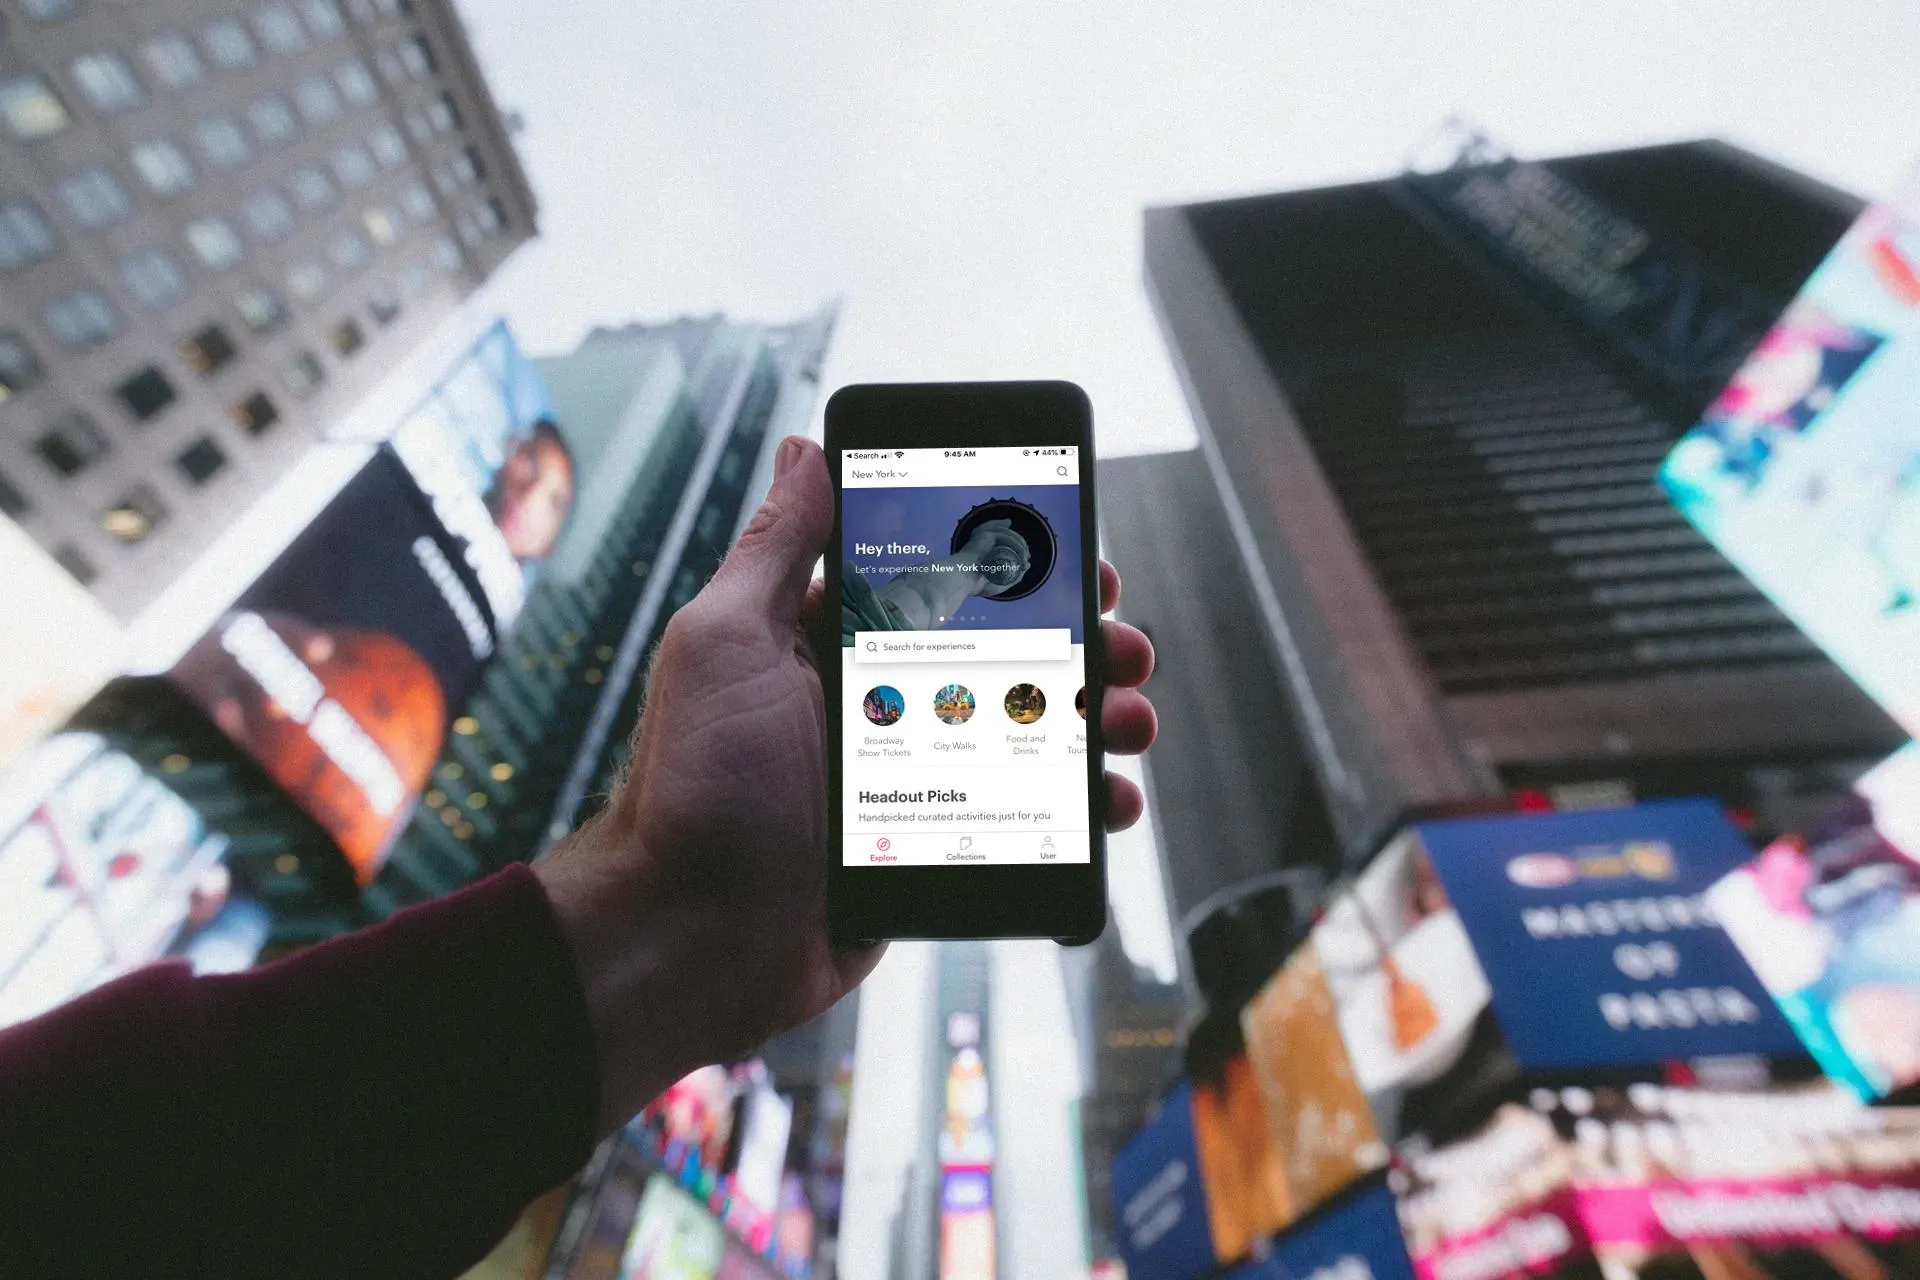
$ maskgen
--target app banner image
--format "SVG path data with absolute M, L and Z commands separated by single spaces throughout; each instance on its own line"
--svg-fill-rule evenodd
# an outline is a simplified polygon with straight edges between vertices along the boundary
M 265 941 L 271 919 L 262 904 L 232 893 L 224 835 L 207 831 L 199 815 L 172 791 L 92 734 L 62 732 L 36 745 L 9 773 L 9 782 L 23 784 L 6 807 L 12 826 L 0 826 L 0 1027 L 32 1018 L 124 973 L 169 955 L 186 958 L 198 972 L 229 972 L 249 966 Z
M 1061 485 L 884 489 L 848 487 L 842 494 L 843 644 L 851 646 L 858 632 L 1068 628 L 1071 644 L 1083 644 L 1078 487 Z
M 494 622 L 457 542 L 439 525 L 424 496 L 394 455 L 382 448 L 168 674 L 220 728 L 332 834 L 362 884 L 370 883 L 426 781 L 449 723 L 495 646 Z
M 1214 1266 L 1215 1258 L 1195 1138 L 1191 1087 L 1183 1082 L 1164 1099 L 1156 1115 L 1114 1158 L 1110 1180 L 1114 1215 L 1127 1275 L 1134 1280 L 1189 1280 Z
M 1702 897 L 1713 883 L 1751 858 L 1751 849 L 1714 802 L 1705 799 L 1656 802 L 1625 809 L 1514 815 L 1424 823 L 1415 829 L 1490 980 L 1493 1009 L 1513 1057 L 1527 1070 L 1641 1066 L 1718 1054 L 1799 1055 L 1799 1042 Z
M 1905 727 L 1920 733 L 1920 289 L 1920 178 L 1899 199 L 1867 209 L 1811 277 L 1784 316 L 1664 463 L 1660 481 L 1690 520 Z
M 1242 1032 L 1261 1095 L 1270 1142 L 1279 1155 L 1293 1213 L 1306 1212 L 1386 1162 L 1388 1155 L 1342 1039 L 1337 1012 L 1317 950 L 1311 943 L 1301 946 L 1241 1013 Z
M 465 558 L 479 580 L 503 631 L 519 613 L 528 581 L 555 548 L 567 526 L 576 495 L 576 459 L 557 422 L 536 365 L 523 354 L 503 320 L 490 328 L 464 353 L 395 430 L 391 444 L 431 500 L 440 522 L 465 545 Z
M 1864 1098 L 1875 1098 L 1920 1083 L 1920 864 L 1895 847 L 1881 831 L 1880 814 L 1900 801 L 1884 793 L 1883 801 L 1838 810 L 1825 830 L 1777 839 L 1749 864 L 1726 876 L 1707 896 L 1714 911 L 1823 1069 Z M 1865 789 L 1881 790 L 1870 773 Z

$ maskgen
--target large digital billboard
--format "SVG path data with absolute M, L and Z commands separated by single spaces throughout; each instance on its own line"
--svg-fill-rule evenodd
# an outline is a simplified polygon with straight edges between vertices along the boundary
M 480 583 L 503 630 L 520 612 L 528 581 L 557 545 L 573 506 L 576 488 L 575 459 L 559 428 L 537 367 L 519 348 L 504 320 L 488 328 L 456 361 L 397 427 L 390 442 L 430 498 L 443 525 L 465 543 L 464 556 Z
M 249 754 L 336 839 L 362 885 L 371 881 L 425 783 L 453 713 L 468 693 L 496 640 L 494 618 L 458 542 L 438 523 L 432 506 L 394 454 L 383 447 L 168 674 L 231 739 Z
M 233 895 L 224 856 L 228 845 L 180 797 L 93 734 L 61 733 L 40 743 L 17 763 L 0 788 L 0 1027 L 34 1017 L 98 985 L 166 955 L 182 956 L 201 972 L 247 968 L 266 939 L 269 913 L 259 903 Z
M 1661 482 L 1685 515 L 1907 729 L 1920 734 L 1920 177 L 1899 198 L 1866 211 L 1808 280 L 1797 298 L 1693 429 L 1675 447 L 1662 467 Z

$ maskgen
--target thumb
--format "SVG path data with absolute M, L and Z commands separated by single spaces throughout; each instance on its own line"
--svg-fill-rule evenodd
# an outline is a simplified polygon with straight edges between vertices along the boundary
M 774 478 L 767 496 L 709 584 L 737 606 L 765 617 L 776 630 L 788 630 L 797 625 L 813 569 L 829 538 L 833 519 L 833 493 L 824 455 L 818 445 L 802 437 L 788 436 L 775 454 Z

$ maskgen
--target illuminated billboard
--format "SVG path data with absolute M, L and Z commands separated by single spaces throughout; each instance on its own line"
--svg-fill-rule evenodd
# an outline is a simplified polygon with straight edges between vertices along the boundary
M 1893 202 L 1873 206 L 1850 228 L 1701 420 L 1671 451 L 1660 472 L 1661 483 L 1686 516 L 1908 730 L 1920 734 L 1920 179 Z
M 224 835 L 208 831 L 197 814 L 177 795 L 93 734 L 65 733 L 46 739 L 15 764 L 0 795 L 0 1027 L 31 1018 L 126 972 L 171 954 L 188 959 L 198 971 L 229 971 L 249 966 L 266 938 L 269 918 L 261 904 L 232 896 Z
M 429 497 L 442 524 L 465 544 L 464 555 L 504 630 L 518 614 L 531 576 L 557 545 L 572 509 L 576 483 L 574 458 L 558 426 L 536 366 L 520 350 L 507 324 L 500 320 L 479 337 L 403 419 L 390 443 Z
M 334 837 L 362 885 L 370 882 L 423 788 L 454 711 L 463 701 L 495 643 L 495 622 L 458 542 L 440 525 L 428 500 L 393 453 L 382 448 L 168 674 L 235 744 L 247 752 Z

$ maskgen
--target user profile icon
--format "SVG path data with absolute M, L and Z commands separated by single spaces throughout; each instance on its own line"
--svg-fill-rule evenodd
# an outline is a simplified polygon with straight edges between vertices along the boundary
M 902 694 L 892 686 L 882 685 L 869 690 L 863 700 L 863 711 L 867 719 L 874 725 L 884 727 L 893 725 L 899 721 L 904 712 L 904 699 Z
M 1085 719 L 1087 714 L 1086 705 L 1086 690 L 1083 685 L 1075 694 L 1074 705 L 1075 709 L 1080 718 Z
M 1020 683 L 1009 689 L 1004 699 L 1003 705 L 1008 717 L 1018 724 L 1031 725 L 1043 717 L 1046 707 L 1045 695 L 1038 686 L 1028 683 Z
M 970 689 L 956 683 L 944 686 L 935 695 L 934 708 L 935 716 L 945 724 L 956 725 L 969 721 L 976 710 L 976 698 Z

